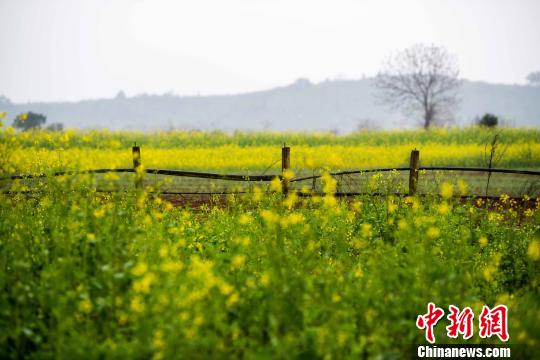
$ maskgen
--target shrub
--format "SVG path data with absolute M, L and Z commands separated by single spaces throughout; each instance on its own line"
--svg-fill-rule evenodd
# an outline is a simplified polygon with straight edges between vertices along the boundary
M 496 127 L 498 124 L 499 120 L 497 116 L 489 113 L 486 113 L 479 119 L 478 124 L 481 126 L 492 127 Z

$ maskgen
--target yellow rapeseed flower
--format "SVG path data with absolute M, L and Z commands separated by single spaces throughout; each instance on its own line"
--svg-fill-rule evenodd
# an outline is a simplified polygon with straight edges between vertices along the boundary
M 298 197 L 296 193 L 294 192 L 292 192 L 288 194 L 286 198 L 283 202 L 283 205 L 289 209 L 290 209 L 295 205 L 298 200 Z
M 267 272 L 265 272 L 261 275 L 260 280 L 261 285 L 265 287 L 269 285 L 270 284 L 270 280 L 271 278 L 269 273 Z
M 137 264 L 131 271 L 132 274 L 136 276 L 141 276 L 145 274 L 148 270 L 148 267 L 146 263 L 142 261 L 141 261 L 137 263 Z
M 102 208 L 95 209 L 93 213 L 93 214 L 97 219 L 98 217 L 98 219 L 103 217 L 105 213 L 105 208 L 101 207 Z
M 528 247 L 528 255 L 531 259 L 536 261 L 539 260 L 540 260 L 540 241 L 539 239 L 535 239 L 531 241 Z
M 363 237 L 368 238 L 372 236 L 372 225 L 368 223 L 365 223 L 361 225 L 361 230 L 360 232 Z
M 336 192 L 337 182 L 330 174 L 326 173 L 325 173 L 321 176 L 321 180 L 323 183 L 323 192 L 326 194 L 333 194 Z
M 458 187 L 460 194 L 461 195 L 463 196 L 467 194 L 468 190 L 468 186 L 466 182 L 461 179 L 458 182 Z
M 132 285 L 132 287 L 135 292 L 144 293 L 149 293 L 150 289 L 150 288 L 155 281 L 156 278 L 154 274 L 150 273 L 148 273 L 145 275 L 140 279 L 134 281 Z
M 165 343 L 163 339 L 163 331 L 158 329 L 159 330 L 154 331 L 153 341 L 152 344 L 154 348 L 159 349 L 163 348 L 165 345 Z
M 356 200 L 352 202 L 351 206 L 352 210 L 356 212 L 360 212 L 362 206 L 362 202 L 357 200 Z
M 218 284 L 219 291 L 220 289 L 221 294 L 226 295 L 228 295 L 232 293 L 234 289 L 234 287 L 224 281 L 223 281 Z
M 229 307 L 231 307 L 238 303 L 238 302 L 240 298 L 239 294 L 235 291 L 229 296 L 226 302 L 226 305 Z
M 480 246 L 483 247 L 487 246 L 488 242 L 488 240 L 486 236 L 481 236 L 478 241 L 479 241 Z
M 280 218 L 279 215 L 270 210 L 269 210 L 266 209 L 261 211 L 261 216 L 267 225 L 272 225 L 278 222 Z
M 263 190 L 260 187 L 256 186 L 253 189 L 253 196 L 252 194 L 253 201 L 258 202 L 262 199 L 263 194 Z
M 450 206 L 446 202 L 442 202 L 438 207 L 438 211 L 441 215 L 445 215 L 448 214 L 449 210 L 450 210 Z
M 274 192 L 282 192 L 282 185 L 280 179 L 277 177 L 276 177 L 271 181 L 270 186 L 270 190 Z
M 79 311 L 80 311 L 85 314 L 89 314 L 92 310 L 93 309 L 93 305 L 90 299 L 84 299 L 80 301 L 78 307 Z
M 130 309 L 135 313 L 140 313 L 144 312 L 145 308 L 145 306 L 143 300 L 140 296 L 137 295 L 133 297 L 130 304 Z
M 234 255 L 231 260 L 231 268 L 234 269 L 238 269 L 242 268 L 245 264 L 246 260 L 246 256 L 245 255 L 237 254 L 238 255 Z
M 246 225 L 252 222 L 252 220 L 253 220 L 251 216 L 247 214 L 242 214 L 239 219 L 239 224 L 242 225 Z
M 452 197 L 453 195 L 453 185 L 449 183 L 445 182 L 442 184 L 441 185 L 440 190 L 440 194 L 443 198 L 448 199 Z
M 184 266 L 182 262 L 179 261 L 167 260 L 166 261 L 162 263 L 160 267 L 162 271 L 167 272 L 178 272 L 182 270 Z
M 338 202 L 335 196 L 332 195 L 334 194 L 326 194 L 323 198 L 323 202 L 326 207 L 331 208 L 336 208 L 338 204 Z
M 400 230 L 404 230 L 408 229 L 409 225 L 406 220 L 402 219 L 399 220 L 397 225 Z
M 430 238 L 434 239 L 439 237 L 440 235 L 440 229 L 436 227 L 429 227 L 426 233 L 426 235 Z
M 287 180 L 291 180 L 294 176 L 294 172 L 293 171 L 289 169 L 285 169 L 282 174 L 283 178 Z
M 493 279 L 493 275 L 497 270 L 497 268 L 493 265 L 489 265 L 485 267 L 482 273 L 483 276 L 486 281 L 492 281 Z

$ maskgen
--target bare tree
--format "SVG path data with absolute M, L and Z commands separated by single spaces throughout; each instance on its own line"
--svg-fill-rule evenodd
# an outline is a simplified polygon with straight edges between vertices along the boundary
M 434 122 L 451 119 L 452 111 L 458 102 L 458 92 L 460 87 L 459 72 L 456 60 L 444 48 L 432 45 L 426 45 L 418 44 L 392 55 L 386 60 L 376 78 L 375 84 L 378 90 L 378 97 L 383 103 L 403 111 L 408 114 L 421 114 L 424 128 L 428 129 Z

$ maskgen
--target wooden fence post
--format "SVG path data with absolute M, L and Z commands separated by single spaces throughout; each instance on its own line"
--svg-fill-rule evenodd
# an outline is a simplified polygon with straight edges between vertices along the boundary
M 411 151 L 410 163 L 409 184 L 409 195 L 411 196 L 416 194 L 419 174 L 419 150 L 415 149 Z
M 133 167 L 135 172 L 135 186 L 137 189 L 142 188 L 142 181 L 141 164 L 141 158 L 140 147 L 135 144 L 136 145 L 132 147 L 133 163 Z
M 282 178 L 283 176 L 282 183 L 282 190 L 283 194 L 287 194 L 289 189 L 289 179 L 285 177 L 285 171 L 289 169 L 290 169 L 290 147 L 285 146 L 285 143 L 282 149 Z

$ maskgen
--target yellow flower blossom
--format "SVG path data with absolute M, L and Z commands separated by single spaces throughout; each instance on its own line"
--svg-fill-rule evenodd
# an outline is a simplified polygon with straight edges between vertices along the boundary
M 104 217 L 105 212 L 105 208 L 101 207 L 102 208 L 95 209 L 93 213 L 94 216 L 99 219 Z
M 539 239 L 535 239 L 531 241 L 528 247 L 528 255 L 531 259 L 536 261 L 540 260 L 540 241 Z
M 446 182 L 442 184 L 441 185 L 440 190 L 440 194 L 443 198 L 448 199 L 452 197 L 453 195 L 454 189 L 452 184 Z
M 79 311 L 85 314 L 89 314 L 92 310 L 93 309 L 93 305 L 90 299 L 84 299 L 80 301 L 78 307 Z
M 439 214 L 443 215 L 447 215 L 450 209 L 450 207 L 447 202 L 443 202 L 438 206 L 438 210 Z
M 334 194 L 336 191 L 337 182 L 330 174 L 326 173 L 325 173 L 321 176 L 321 180 L 323 183 L 323 193 L 328 194 Z
M 270 191 L 277 192 L 282 192 L 282 184 L 279 178 L 277 177 L 276 177 L 271 181 L 270 186 Z
M 131 273 L 136 276 L 140 276 L 145 274 L 148 270 L 148 267 L 146 263 L 142 261 L 140 262 L 138 262 L 136 266 L 131 270 Z
M 258 202 L 262 199 L 263 195 L 263 191 L 260 187 L 256 186 L 253 189 L 253 197 L 252 195 L 253 201 Z M 278 180 L 279 182 L 279 179 Z
M 160 267 L 162 271 L 167 272 L 173 273 L 174 272 L 178 272 L 182 270 L 184 266 L 183 263 L 182 263 L 178 261 L 168 260 L 164 262 L 163 262 Z
M 278 222 L 280 218 L 279 215 L 270 210 L 266 210 L 266 209 L 261 211 L 261 216 L 267 225 L 272 225 Z
M 409 225 L 406 220 L 402 219 L 401 218 L 398 222 L 398 229 L 403 230 L 405 230 L 409 228 Z
M 231 260 L 231 268 L 234 269 L 239 269 L 243 267 L 244 267 L 246 261 L 246 257 L 245 255 L 237 254 L 238 255 L 234 255 Z
M 154 274 L 150 273 L 147 273 L 140 279 L 135 280 L 132 285 L 133 290 L 136 292 L 145 293 L 149 293 L 151 285 L 155 282 L 156 278 Z
M 228 298 L 226 302 L 227 307 L 231 307 L 237 304 L 240 298 L 239 294 L 237 292 L 233 292 Z
M 427 236 L 432 239 L 438 238 L 440 235 L 440 229 L 436 227 L 429 227 L 426 233 Z
M 483 247 L 487 246 L 488 242 L 488 240 L 486 236 L 481 236 L 478 241 L 481 247 Z
M 494 265 L 489 265 L 485 267 L 482 273 L 483 276 L 486 281 L 491 281 L 493 280 L 493 276 L 497 269 Z
M 468 186 L 466 182 L 461 179 L 459 180 L 458 181 L 458 187 L 460 194 L 461 195 L 463 196 L 467 194 L 468 190 Z
M 360 212 L 362 205 L 363 205 L 361 201 L 356 200 L 352 202 L 351 207 L 354 212 Z
M 290 169 L 285 169 L 282 174 L 283 178 L 286 180 L 291 180 L 294 176 L 294 172 Z
M 229 284 L 225 282 L 220 282 L 218 286 L 221 293 L 221 294 L 226 295 L 228 295 L 232 293 L 234 289 L 234 287 Z
M 270 280 L 271 278 L 269 273 L 267 272 L 265 272 L 261 275 L 260 280 L 260 284 L 265 287 L 269 285 L 270 284 Z
M 157 331 L 154 331 L 153 341 L 152 344 L 155 349 L 159 349 L 164 347 L 165 345 L 165 343 L 163 339 L 163 331 L 159 330 L 155 330 Z
M 252 218 L 250 215 L 246 214 L 242 214 L 239 219 L 239 224 L 242 225 L 246 225 L 251 223 L 253 219 Z
M 292 193 L 289 193 L 285 199 L 284 198 L 283 204 L 286 208 L 290 209 L 297 203 L 298 199 L 298 197 L 296 193 L 294 192 L 290 192 Z
M 392 214 L 393 213 L 397 210 L 398 206 L 397 205 L 394 201 L 394 198 L 390 196 L 387 202 L 387 209 L 388 213 Z
M 361 235 L 365 238 L 368 238 L 372 236 L 372 225 L 368 223 L 365 223 L 361 225 L 361 232 L 360 230 Z
M 326 207 L 331 208 L 336 208 L 338 204 L 336 197 L 331 194 L 328 194 L 323 197 L 323 203 Z

